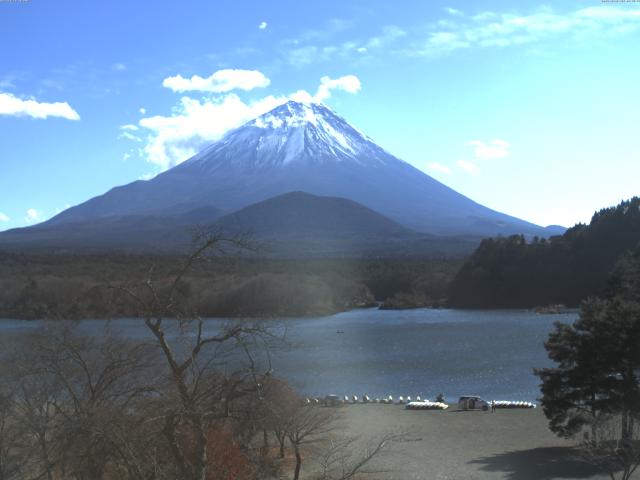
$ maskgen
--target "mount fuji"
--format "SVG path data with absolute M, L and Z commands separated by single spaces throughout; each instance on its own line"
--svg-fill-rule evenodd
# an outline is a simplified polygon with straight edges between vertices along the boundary
M 184 226 L 186 219 L 210 222 L 256 203 L 291 192 L 304 192 L 315 196 L 343 198 L 355 202 L 391 220 L 409 231 L 442 236 L 492 236 L 518 233 L 543 236 L 562 233 L 562 229 L 547 229 L 485 207 L 457 192 L 389 153 L 324 105 L 290 101 L 232 131 L 190 159 L 148 181 L 138 181 L 111 189 L 106 193 L 67 210 L 39 225 L 19 230 L 22 238 L 67 231 L 83 225 L 124 224 L 135 230 L 136 218 L 153 219 L 154 233 L 165 223 L 169 227 L 177 222 Z M 14 230 L 0 234 L 0 245 L 5 237 Z

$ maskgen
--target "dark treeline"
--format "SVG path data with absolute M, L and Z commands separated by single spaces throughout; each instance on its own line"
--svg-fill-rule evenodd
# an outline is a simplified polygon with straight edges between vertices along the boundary
M 383 302 L 401 307 L 441 304 L 446 294 L 447 286 L 460 266 L 461 259 L 315 259 L 292 260 L 278 259 L 216 258 L 194 266 L 181 284 L 182 298 L 190 303 L 190 308 L 205 316 L 269 316 L 322 315 Z M 94 255 L 20 254 L 0 252 L 0 318 L 112 318 L 138 315 L 135 304 L 111 285 L 147 276 L 151 268 L 160 289 L 167 284 L 180 266 L 183 259 L 176 256 L 152 256 L 113 254 Z
M 594 215 L 589 225 L 579 224 L 570 229 L 562 236 L 553 237 L 548 240 L 536 238 L 529 242 L 522 236 L 485 239 L 465 263 L 452 282 L 449 294 L 449 302 L 452 306 L 466 308 L 527 308 L 552 304 L 576 306 L 587 297 L 606 293 L 608 277 L 618 259 L 627 251 L 636 247 L 640 241 L 640 198 L 636 197 L 617 206 L 601 210 Z

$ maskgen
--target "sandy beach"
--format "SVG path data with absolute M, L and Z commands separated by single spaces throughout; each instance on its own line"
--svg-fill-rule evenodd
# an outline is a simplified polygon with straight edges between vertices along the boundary
M 341 408 L 343 419 L 341 423 L 346 425 L 346 435 L 357 435 L 364 439 L 382 435 L 388 432 L 408 432 L 404 439 L 393 443 L 386 452 L 376 459 L 370 470 L 384 471 L 374 474 L 369 478 L 382 479 L 422 479 L 426 480 L 483 479 L 539 480 L 590 478 L 601 480 L 609 477 L 578 457 L 572 448 L 575 442 L 560 439 L 548 430 L 546 420 L 540 409 L 524 410 L 499 410 L 495 413 L 478 411 L 459 411 L 455 404 L 445 411 L 409 411 L 398 405 L 369 405 L 349 405 Z

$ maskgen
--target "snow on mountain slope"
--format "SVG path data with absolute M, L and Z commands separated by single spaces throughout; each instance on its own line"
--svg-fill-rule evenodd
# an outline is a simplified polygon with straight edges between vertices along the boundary
M 310 165 L 326 163 L 351 161 L 363 166 L 377 163 L 386 164 L 390 155 L 324 105 L 293 102 L 288 102 L 226 135 L 223 139 L 217 142 L 185 163 L 189 167 L 198 165 L 205 170 L 212 171 L 220 167 L 239 166 L 260 169 L 285 166 L 293 162 Z
M 254 203 L 292 191 L 306 192 L 314 195 L 340 197 L 358 202 L 407 227 L 421 232 L 445 235 L 470 235 L 483 236 L 517 233 L 548 236 L 544 229 L 536 225 L 489 209 L 469 199 L 387 152 L 324 105 L 302 103 L 290 101 L 228 133 L 221 139 L 190 159 L 148 181 L 139 181 L 119 187 L 66 211 L 49 221 L 53 224 L 85 221 L 113 215 L 162 214 L 166 211 L 192 210 L 199 207 L 212 206 L 230 213 Z

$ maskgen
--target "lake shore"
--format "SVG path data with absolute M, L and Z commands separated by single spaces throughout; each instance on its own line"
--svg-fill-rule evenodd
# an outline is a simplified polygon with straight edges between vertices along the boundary
M 392 432 L 407 432 L 403 440 L 393 442 L 384 453 L 375 459 L 369 470 L 383 472 L 374 474 L 367 478 L 375 479 L 398 480 L 510 479 L 527 480 L 574 478 L 606 479 L 607 476 L 579 457 L 574 447 L 575 442 L 559 438 L 548 430 L 546 418 L 540 409 L 524 410 L 499 410 L 495 413 L 479 411 L 459 411 L 456 404 L 444 411 L 411 411 L 397 405 L 349 405 L 341 408 L 341 424 L 345 426 L 344 435 L 359 436 L 362 442 Z
M 542 368 L 550 364 L 543 345 L 555 321 L 571 322 L 574 317 L 565 315 L 538 315 L 528 311 L 463 311 L 440 309 L 398 310 L 363 309 L 324 317 L 304 318 L 276 318 L 271 322 L 276 334 L 285 334 L 288 347 L 274 351 L 271 360 L 275 375 L 290 382 L 295 390 L 306 396 L 323 397 L 329 393 L 340 395 L 367 394 L 373 398 L 394 395 L 433 397 L 441 391 L 449 400 L 470 393 L 490 399 L 534 401 L 540 396 L 539 379 L 532 373 L 532 367 Z M 129 340 L 149 340 L 149 332 L 140 320 L 131 318 L 114 321 L 108 324 Z M 5 339 L 8 335 L 19 336 L 30 329 L 38 328 L 43 322 L 0 321 L 0 332 Z M 79 331 L 91 335 L 99 334 L 107 325 L 102 319 L 78 322 Z M 205 323 L 206 331 L 215 331 L 221 320 L 211 319 Z

